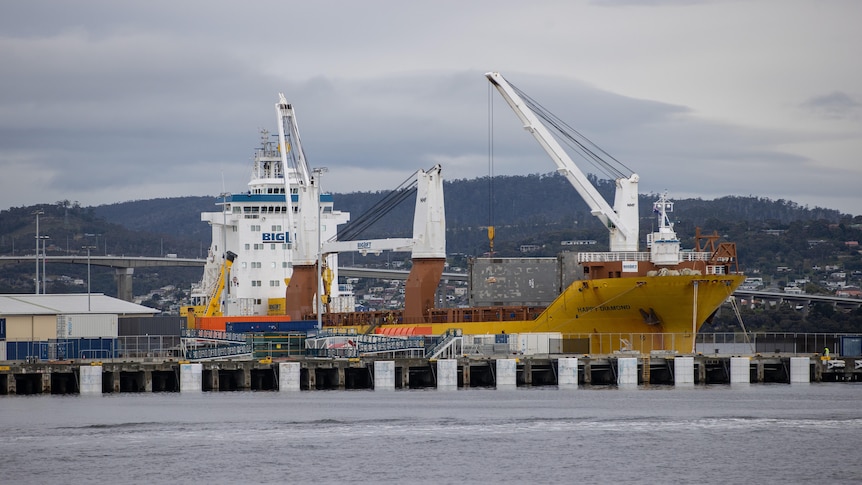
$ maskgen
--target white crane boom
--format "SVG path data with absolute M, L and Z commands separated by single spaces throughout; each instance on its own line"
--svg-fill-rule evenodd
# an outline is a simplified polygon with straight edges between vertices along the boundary
M 414 217 L 413 238 L 393 238 L 366 240 L 340 241 L 325 242 L 322 246 L 322 254 L 357 251 L 363 254 L 371 253 L 378 254 L 384 250 L 399 251 L 411 251 L 412 259 L 423 258 L 446 258 L 445 247 L 445 214 L 442 177 L 442 167 L 438 164 L 428 171 L 420 170 L 416 172 L 417 182 L 417 190 Z
M 310 172 L 301 143 L 296 116 L 292 105 L 287 102 L 283 93 L 279 93 L 279 101 L 276 105 L 276 108 L 279 120 L 278 126 L 279 130 L 279 148 L 281 152 L 284 172 L 288 173 L 288 166 L 287 153 L 292 149 L 296 155 L 296 166 L 300 179 L 300 183 L 306 185 L 310 185 Z M 294 146 L 285 145 L 286 141 L 286 131 L 287 129 Z
M 627 178 L 616 179 L 616 189 L 614 209 L 608 204 L 529 107 L 502 75 L 496 72 L 489 72 L 484 74 L 500 93 L 524 125 L 525 129 L 530 132 L 558 167 L 557 171 L 565 176 L 589 207 L 593 215 L 599 218 L 610 231 L 610 251 L 634 252 L 638 250 L 639 215 L 638 210 L 638 174 L 633 174 Z
M 364 255 L 369 254 L 378 254 L 385 250 L 400 252 L 411 251 L 415 245 L 415 241 L 411 238 L 387 238 L 385 239 L 339 241 L 324 242 L 322 246 L 322 253 L 326 254 L 346 252 L 358 252 Z
M 289 232 L 293 249 L 293 257 L 292 261 L 294 265 L 312 265 L 316 263 L 318 255 L 318 249 L 317 245 L 320 213 L 319 204 L 319 187 L 317 181 L 312 179 L 302 147 L 295 113 L 291 104 L 287 102 L 285 96 L 280 93 L 276 109 L 278 115 L 279 145 L 283 167 Z M 298 205 L 298 223 L 294 217 L 292 200 L 288 154 L 292 151 L 295 157 L 296 172 L 298 177 Z M 288 143 L 288 135 L 292 143 Z

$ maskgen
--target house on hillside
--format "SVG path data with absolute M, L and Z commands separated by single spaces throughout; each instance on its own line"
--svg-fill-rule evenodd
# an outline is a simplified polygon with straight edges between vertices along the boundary
M 836 291 L 836 296 L 840 297 L 851 298 L 858 298 L 862 299 L 862 289 L 855 287 L 848 287 L 850 286 L 839 289 L 841 290 Z

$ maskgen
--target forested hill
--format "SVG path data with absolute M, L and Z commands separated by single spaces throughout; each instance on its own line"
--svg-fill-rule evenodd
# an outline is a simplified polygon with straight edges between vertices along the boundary
M 585 203 L 563 176 L 553 173 L 522 176 L 500 176 L 490 179 L 455 180 L 444 183 L 447 224 L 448 228 L 487 226 L 492 222 L 495 226 L 557 224 L 564 226 L 582 225 L 594 225 L 604 231 Z M 791 201 L 780 200 L 774 201 L 766 198 L 729 196 L 713 200 L 691 199 L 675 200 L 675 218 L 697 226 L 705 226 L 710 220 L 727 221 L 746 221 L 776 225 L 785 225 L 795 221 L 822 220 L 835 223 L 852 218 L 836 210 L 804 207 Z M 363 213 L 385 194 L 381 192 L 357 192 L 336 195 L 336 209 L 350 211 L 354 216 Z M 387 233 L 397 228 L 402 231 L 412 220 L 413 198 L 391 218 L 380 220 L 380 230 Z M 614 181 L 600 180 L 588 176 L 606 200 L 612 201 L 614 196 Z M 640 195 L 641 217 L 652 218 L 652 203 L 658 198 L 657 194 Z M 493 206 L 489 203 L 493 194 Z
M 449 253 L 480 254 L 487 250 L 486 227 L 492 223 L 497 229 L 497 250 L 504 253 L 516 251 L 519 245 L 558 242 L 547 250 L 552 253 L 559 249 L 559 241 L 569 239 L 596 239 L 601 246 L 607 243 L 607 233 L 565 178 L 555 174 L 535 174 L 524 176 L 499 176 L 492 179 L 453 180 L 444 183 L 448 235 L 447 244 Z M 181 256 L 196 257 L 205 252 L 210 242 L 210 229 L 200 218 L 200 212 L 218 211 L 216 196 L 167 198 L 133 201 L 86 208 L 66 201 L 32 207 L 13 208 L 0 212 L 0 254 L 10 254 L 16 246 L 18 253 L 30 247 L 35 233 L 33 210 L 39 207 L 47 212 L 43 217 L 43 234 L 50 234 L 54 245 L 76 249 L 84 233 L 103 234 L 98 243 L 102 251 L 117 254 L 155 255 L 178 252 Z M 740 238 L 741 232 L 785 228 L 793 222 L 818 221 L 828 224 L 854 221 L 852 217 L 835 210 L 803 207 L 791 201 L 751 197 L 725 197 L 714 200 L 684 199 L 675 201 L 675 211 L 672 215 L 683 242 L 690 246 L 695 226 Z M 409 198 L 363 234 L 363 238 L 407 236 L 411 233 L 414 198 Z M 354 221 L 386 196 L 387 191 L 334 194 L 336 209 L 350 212 Z M 642 232 L 649 231 L 653 220 L 651 209 L 657 195 L 641 195 Z M 613 200 L 613 182 L 592 180 L 608 200 Z
M 594 222 L 586 205 L 564 177 L 556 174 L 534 174 L 523 176 L 499 176 L 489 179 L 453 180 L 444 183 L 447 224 L 449 228 L 485 226 L 492 222 L 495 226 L 557 224 L 567 226 L 588 224 Z M 766 198 L 729 196 L 713 200 L 689 199 L 675 200 L 675 218 L 700 226 L 706 226 L 710 220 L 764 222 L 776 225 L 785 225 L 795 221 L 820 220 L 837 223 L 850 217 L 832 209 L 803 207 L 789 200 L 771 200 Z M 95 215 L 130 229 L 167 234 L 190 238 L 209 237 L 209 230 L 200 220 L 200 212 L 218 210 L 216 196 L 151 199 L 98 206 L 94 208 Z M 382 191 L 335 194 L 335 209 L 352 213 L 354 219 L 363 214 L 389 192 Z M 414 199 L 409 199 L 372 228 L 374 235 L 404 234 L 411 226 Z M 613 181 L 590 178 L 607 200 L 613 200 Z M 655 194 L 641 195 L 640 208 L 643 217 L 650 217 Z M 494 204 L 489 204 L 492 192 Z

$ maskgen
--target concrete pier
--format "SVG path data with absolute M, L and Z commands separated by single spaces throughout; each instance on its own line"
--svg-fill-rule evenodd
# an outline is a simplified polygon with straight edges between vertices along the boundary
M 819 355 L 805 356 L 756 355 L 747 357 L 713 356 L 648 356 L 632 357 L 577 355 L 545 356 L 525 356 L 515 359 L 508 356 L 498 358 L 483 356 L 432 361 L 422 358 L 386 359 L 362 358 L 342 359 L 299 357 L 287 362 L 247 360 L 226 360 L 189 363 L 172 360 L 112 362 L 68 361 L 0 363 L 0 395 L 132 393 L 141 392 L 204 392 L 347 389 L 493 388 L 554 386 L 565 387 L 654 384 L 697 385 L 742 383 L 747 375 L 752 383 L 774 383 L 862 381 L 862 358 L 822 359 Z

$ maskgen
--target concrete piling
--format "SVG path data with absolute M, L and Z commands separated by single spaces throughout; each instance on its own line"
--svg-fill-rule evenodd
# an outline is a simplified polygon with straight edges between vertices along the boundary
M 456 359 L 440 359 L 436 361 L 437 375 L 437 389 L 446 390 L 452 390 L 457 389 L 458 381 L 458 363 Z
M 180 365 L 180 391 L 183 393 L 193 393 L 202 391 L 202 364 L 198 363 L 185 363 Z M 151 384 L 151 379 L 149 381 Z
M 89 366 L 81 366 L 79 371 L 80 377 L 80 384 L 79 391 L 81 395 L 102 395 L 103 379 L 103 371 L 101 365 L 91 365 Z
M 292 391 L 300 391 L 300 384 L 301 366 L 299 362 L 283 362 L 278 364 L 279 385 L 278 386 L 279 391 L 285 392 Z
M 514 359 L 498 359 L 496 362 L 496 389 L 515 388 L 517 385 L 517 361 Z
M 675 385 L 693 385 L 695 381 L 694 378 L 694 357 L 675 357 L 673 360 L 674 373 L 673 374 Z
M 577 389 L 578 385 L 578 358 L 560 358 L 558 361 L 558 387 L 568 389 Z
M 617 361 L 618 365 L 617 378 L 617 384 L 621 386 L 636 386 L 638 383 L 638 358 L 630 358 L 619 358 Z
M 732 357 L 730 360 L 730 380 L 731 384 L 746 384 L 750 383 L 750 374 L 751 360 L 747 357 Z
M 374 361 L 374 390 L 394 390 L 395 386 L 395 361 Z
M 790 359 L 790 383 L 810 383 L 810 359 L 805 357 L 794 357 Z

